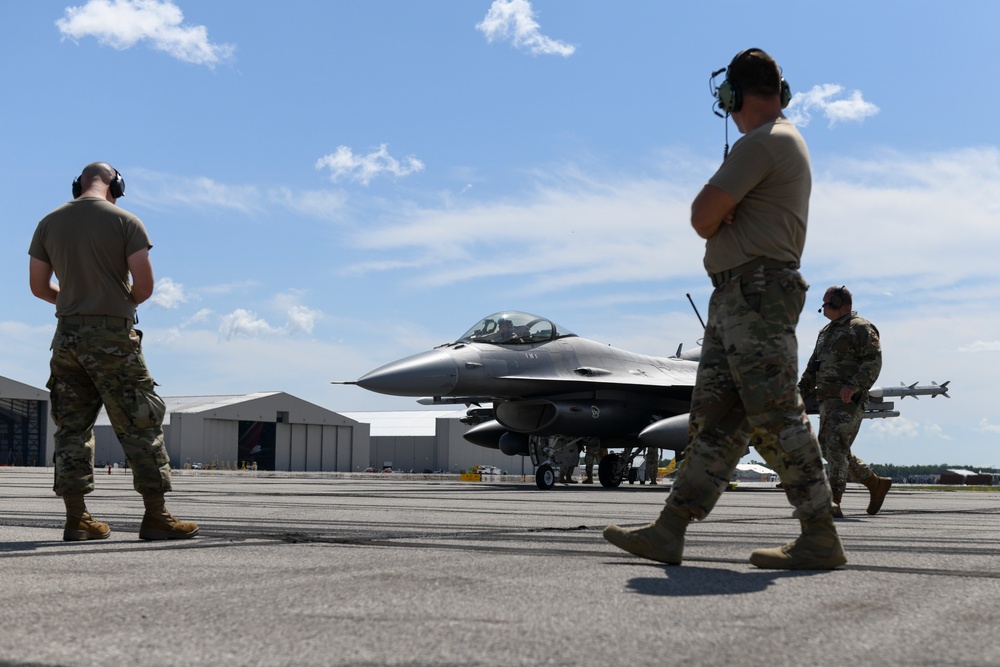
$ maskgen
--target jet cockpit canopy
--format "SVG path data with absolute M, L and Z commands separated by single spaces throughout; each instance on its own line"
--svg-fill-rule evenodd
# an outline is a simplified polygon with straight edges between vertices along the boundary
M 577 335 L 558 326 L 554 322 L 529 313 L 518 311 L 502 311 L 489 315 L 481 320 L 456 341 L 460 343 L 475 343 L 482 342 L 506 345 L 540 343 L 562 337 Z

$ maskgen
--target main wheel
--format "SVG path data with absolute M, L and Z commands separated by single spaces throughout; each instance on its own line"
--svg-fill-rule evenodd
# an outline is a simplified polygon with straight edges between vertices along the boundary
M 536 484 L 539 489 L 546 490 L 553 488 L 555 481 L 555 474 L 552 468 L 549 464 L 542 464 L 536 471 Z
M 601 458 L 598 467 L 598 475 L 601 485 L 606 488 L 617 488 L 622 482 L 621 457 L 617 454 L 609 454 Z

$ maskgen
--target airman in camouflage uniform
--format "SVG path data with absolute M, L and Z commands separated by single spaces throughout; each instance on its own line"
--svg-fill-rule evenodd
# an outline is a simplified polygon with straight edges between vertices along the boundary
M 659 465 L 659 458 L 660 452 L 659 448 L 653 447 L 647 447 L 645 458 L 645 467 L 647 480 L 652 485 L 657 485 L 657 481 Z
M 171 490 L 170 468 L 161 426 L 166 406 L 156 393 L 141 350 L 141 332 L 133 328 L 136 306 L 152 296 L 154 281 L 148 252 L 152 245 L 142 221 L 115 204 L 125 191 L 124 178 L 107 163 L 91 163 L 73 183 L 73 200 L 51 212 L 39 222 L 29 248 L 29 282 L 33 295 L 55 305 L 58 322 L 52 343 L 49 382 L 52 418 L 58 428 L 54 437 L 55 493 L 63 498 L 67 516 L 62 538 L 68 542 L 108 538 L 111 528 L 89 514 L 83 497 L 94 489 L 94 425 L 102 405 L 106 410 L 133 474 L 133 487 L 142 495 L 145 509 L 138 537 L 148 540 L 187 538 L 199 533 L 196 523 L 178 520 L 165 509 L 164 493 Z M 51 282 L 54 273 L 60 283 Z
M 584 460 L 584 464 L 585 476 L 581 483 L 586 484 L 593 484 L 593 468 L 595 464 L 599 465 L 601 459 L 608 454 L 607 449 L 601 446 L 599 439 L 593 438 L 588 441 L 584 446 L 585 455 Z
M 749 49 L 736 55 L 727 69 L 726 82 L 719 88 L 718 101 L 743 135 L 692 204 L 691 224 L 706 242 L 705 267 L 714 285 L 690 413 L 690 443 L 660 517 L 645 527 L 629 530 L 612 525 L 604 530 L 605 539 L 630 553 L 669 564 L 681 564 L 686 530 L 692 519 L 704 519 L 715 505 L 750 442 L 778 474 L 803 529 L 799 538 L 780 547 L 754 550 L 749 561 L 757 567 L 783 569 L 833 569 L 847 561 L 832 518 L 832 495 L 818 446 L 795 382 L 798 377 L 796 327 L 808 287 L 797 270 L 805 240 L 811 179 L 808 151 L 800 134 L 781 112 L 791 95 L 774 60 L 760 49 Z
M 868 488 L 870 493 L 869 514 L 878 513 L 892 483 L 890 478 L 879 478 L 867 464 L 851 452 L 851 446 L 859 431 L 869 390 L 879 375 L 882 363 L 879 333 L 875 326 L 852 310 L 852 294 L 845 286 L 832 286 L 826 290 L 821 311 L 831 321 L 819 333 L 815 348 L 805 368 L 799 384 L 799 390 L 804 398 L 817 401 L 820 413 L 819 440 L 824 457 L 827 461 L 834 502 L 834 517 L 843 518 L 841 503 L 848 477 Z

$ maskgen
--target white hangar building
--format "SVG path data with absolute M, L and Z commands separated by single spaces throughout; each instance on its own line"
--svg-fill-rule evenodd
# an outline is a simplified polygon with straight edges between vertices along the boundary
M 499 451 L 472 445 L 462 437 L 469 427 L 460 421 L 466 410 L 428 410 L 337 413 L 282 392 L 264 392 L 251 394 L 218 396 L 163 397 L 167 410 L 163 425 L 165 444 L 174 469 L 196 464 L 234 469 L 255 464 L 261 470 L 353 472 L 389 467 L 409 472 L 438 471 L 457 473 L 475 465 L 495 466 L 510 474 L 532 475 L 533 467 L 528 457 L 506 456 Z M 0 465 L 51 466 L 55 426 L 50 417 L 49 392 L 0 376 Z M 98 467 L 124 462 L 124 453 L 103 409 L 95 425 L 95 463 Z
M 370 466 L 368 426 L 316 405 L 282 392 L 262 392 L 242 395 L 217 396 L 163 397 L 167 414 L 163 423 L 164 439 L 172 467 L 177 468 L 198 464 L 233 469 L 256 465 L 258 469 L 285 471 L 332 471 L 347 472 L 363 470 Z M 124 454 L 106 413 L 102 409 L 95 427 L 95 464 L 106 465 L 124 461 Z
M 534 468 L 529 457 L 504 455 L 499 449 L 486 448 L 467 442 L 463 436 L 470 427 L 459 420 L 466 415 L 466 409 L 454 410 L 427 410 L 372 412 L 344 412 L 344 416 L 370 425 L 371 456 L 375 470 L 387 468 L 409 472 L 435 472 L 458 473 L 476 465 L 494 466 L 511 475 L 534 475 Z

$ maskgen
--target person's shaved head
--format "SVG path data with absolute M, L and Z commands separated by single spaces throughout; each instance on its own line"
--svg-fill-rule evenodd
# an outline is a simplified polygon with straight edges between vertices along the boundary
M 84 189 L 90 186 L 94 180 L 100 179 L 104 184 L 109 185 L 115 178 L 117 174 L 116 170 L 108 164 L 103 162 L 95 162 L 86 166 L 82 171 L 80 180 Z

